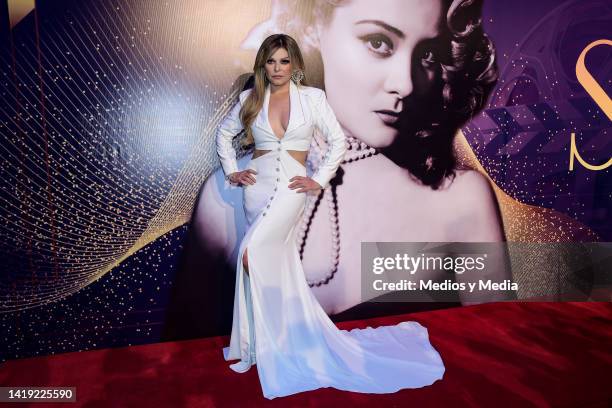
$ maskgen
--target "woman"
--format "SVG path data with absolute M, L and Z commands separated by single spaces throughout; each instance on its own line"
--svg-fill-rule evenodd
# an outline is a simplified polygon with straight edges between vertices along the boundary
M 300 50 L 292 37 L 277 33 L 265 39 L 258 51 L 254 66 L 254 88 L 241 93 L 238 102 L 219 128 L 217 135 L 217 149 L 226 178 L 233 184 L 244 186 L 244 205 L 248 226 L 238 252 L 231 345 L 223 350 L 225 360 L 241 359 L 230 366 L 235 372 L 245 372 L 256 362 L 264 397 L 269 399 L 324 387 L 358 392 L 385 393 L 428 385 L 441 378 L 444 372 L 444 366 L 439 355 L 429 342 L 426 328 L 415 322 L 404 322 L 397 325 L 348 331 L 337 329 L 312 293 L 305 279 L 297 247 L 297 224 L 304 209 L 307 194 L 313 194 L 326 187 L 336 171 L 346 151 L 344 134 L 321 90 L 300 84 L 305 69 Z M 313 177 L 307 177 L 305 163 L 315 127 L 325 135 L 329 148 Z M 239 170 L 232 140 L 244 127 L 248 141 L 254 140 L 256 150 L 246 169 Z
M 453 139 L 457 129 L 481 109 L 497 78 L 493 47 L 480 26 L 481 1 L 452 0 L 385 0 L 379 3 L 363 0 L 331 1 L 275 1 L 274 21 L 261 24 L 295 32 L 309 48 L 313 66 L 320 57 L 327 97 L 349 141 L 350 148 L 336 176 L 318 197 L 308 201 L 298 233 L 298 243 L 307 280 L 318 300 L 329 314 L 337 314 L 368 300 L 362 297 L 360 273 L 360 242 L 499 242 L 505 239 L 495 197 L 486 178 L 476 171 L 458 168 L 453 153 Z M 224 189 L 213 175 L 207 183 L 194 214 L 193 226 L 208 248 L 233 256 L 239 242 L 226 232 L 228 224 L 241 231 L 241 221 L 229 207 L 239 199 L 234 192 Z M 511 278 L 505 259 L 499 258 L 488 261 L 499 282 Z M 320 152 L 327 150 L 324 141 L 316 141 L 308 157 L 310 167 L 316 168 Z M 483 294 L 460 293 L 463 303 L 484 301 Z M 432 272 L 420 279 L 445 279 L 447 274 Z M 262 43 L 251 35 L 244 43 Z M 501 300 L 493 292 L 488 300 Z M 263 32 L 257 26 L 252 33 Z

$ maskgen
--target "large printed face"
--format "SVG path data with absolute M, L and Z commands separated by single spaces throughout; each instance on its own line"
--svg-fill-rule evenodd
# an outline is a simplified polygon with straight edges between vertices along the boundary
M 353 0 L 336 7 L 327 26 L 317 28 L 324 71 L 324 80 L 327 97 L 339 121 L 348 133 L 374 147 L 386 147 L 392 143 L 398 132 L 393 125 L 403 108 L 401 99 L 415 92 L 421 92 L 433 79 L 434 71 L 428 67 L 432 65 L 433 56 L 424 44 L 438 35 L 438 25 L 442 9 L 441 0 L 381 0 L 374 2 L 367 0 Z
M 266 75 L 271 84 L 277 86 L 281 86 L 285 84 L 290 80 L 292 69 L 292 65 L 287 50 L 283 48 L 279 48 L 266 60 L 265 65 Z

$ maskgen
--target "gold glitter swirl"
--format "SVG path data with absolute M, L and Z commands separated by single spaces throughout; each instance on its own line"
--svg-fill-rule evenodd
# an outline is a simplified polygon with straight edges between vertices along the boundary
M 77 2 L 59 10 L 41 3 L 11 30 L 9 52 L 0 54 L 0 91 L 4 100 L 0 108 L 1 165 L 0 220 L 0 247 L 6 261 L 0 279 L 0 312 L 12 312 L 55 302 L 91 284 L 158 238 L 189 221 L 201 185 L 219 164 L 214 147 L 214 130 L 236 99 L 239 88 L 228 94 L 217 90 L 228 89 L 237 76 L 248 71 L 253 56 L 239 47 L 253 25 L 270 14 L 269 6 L 232 0 L 225 2 L 153 2 L 138 0 L 131 2 Z M 218 16 L 231 14 L 238 28 L 227 31 Z
M 478 159 L 467 141 L 463 132 L 459 131 L 455 139 L 455 153 L 460 164 L 478 171 L 487 177 L 493 188 L 499 205 L 507 241 L 519 242 L 570 242 L 578 240 L 583 241 L 599 241 L 598 235 L 583 224 L 568 216 L 554 210 L 522 203 L 509 195 L 496 185 Z

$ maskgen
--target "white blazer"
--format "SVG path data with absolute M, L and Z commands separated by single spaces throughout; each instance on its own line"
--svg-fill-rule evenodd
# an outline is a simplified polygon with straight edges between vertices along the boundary
M 345 141 L 346 137 L 340 126 L 332 109 L 328 104 L 325 93 L 320 89 L 302 85 L 297 85 L 290 79 L 290 116 L 287 129 L 280 143 L 281 149 L 308 151 L 312 140 L 314 130 L 316 126 L 327 140 L 328 149 L 320 165 L 311 178 L 324 188 L 334 176 L 347 150 Z M 248 89 L 240 93 L 238 101 L 221 123 L 216 134 L 216 147 L 225 176 L 238 171 L 236 152 L 232 145 L 232 140 L 243 128 L 239 115 L 242 104 L 252 90 Z M 268 111 L 270 96 L 270 84 L 266 88 L 263 106 L 252 125 L 251 129 L 257 149 L 271 150 L 279 147 L 279 142 L 270 125 L 268 118 Z

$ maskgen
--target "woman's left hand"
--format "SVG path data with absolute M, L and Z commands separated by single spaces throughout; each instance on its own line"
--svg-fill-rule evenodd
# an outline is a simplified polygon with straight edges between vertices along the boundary
M 288 180 L 292 182 L 287 186 L 291 189 L 299 188 L 298 193 L 307 192 L 317 192 L 323 188 L 320 185 L 310 177 L 298 176 L 294 176 Z

